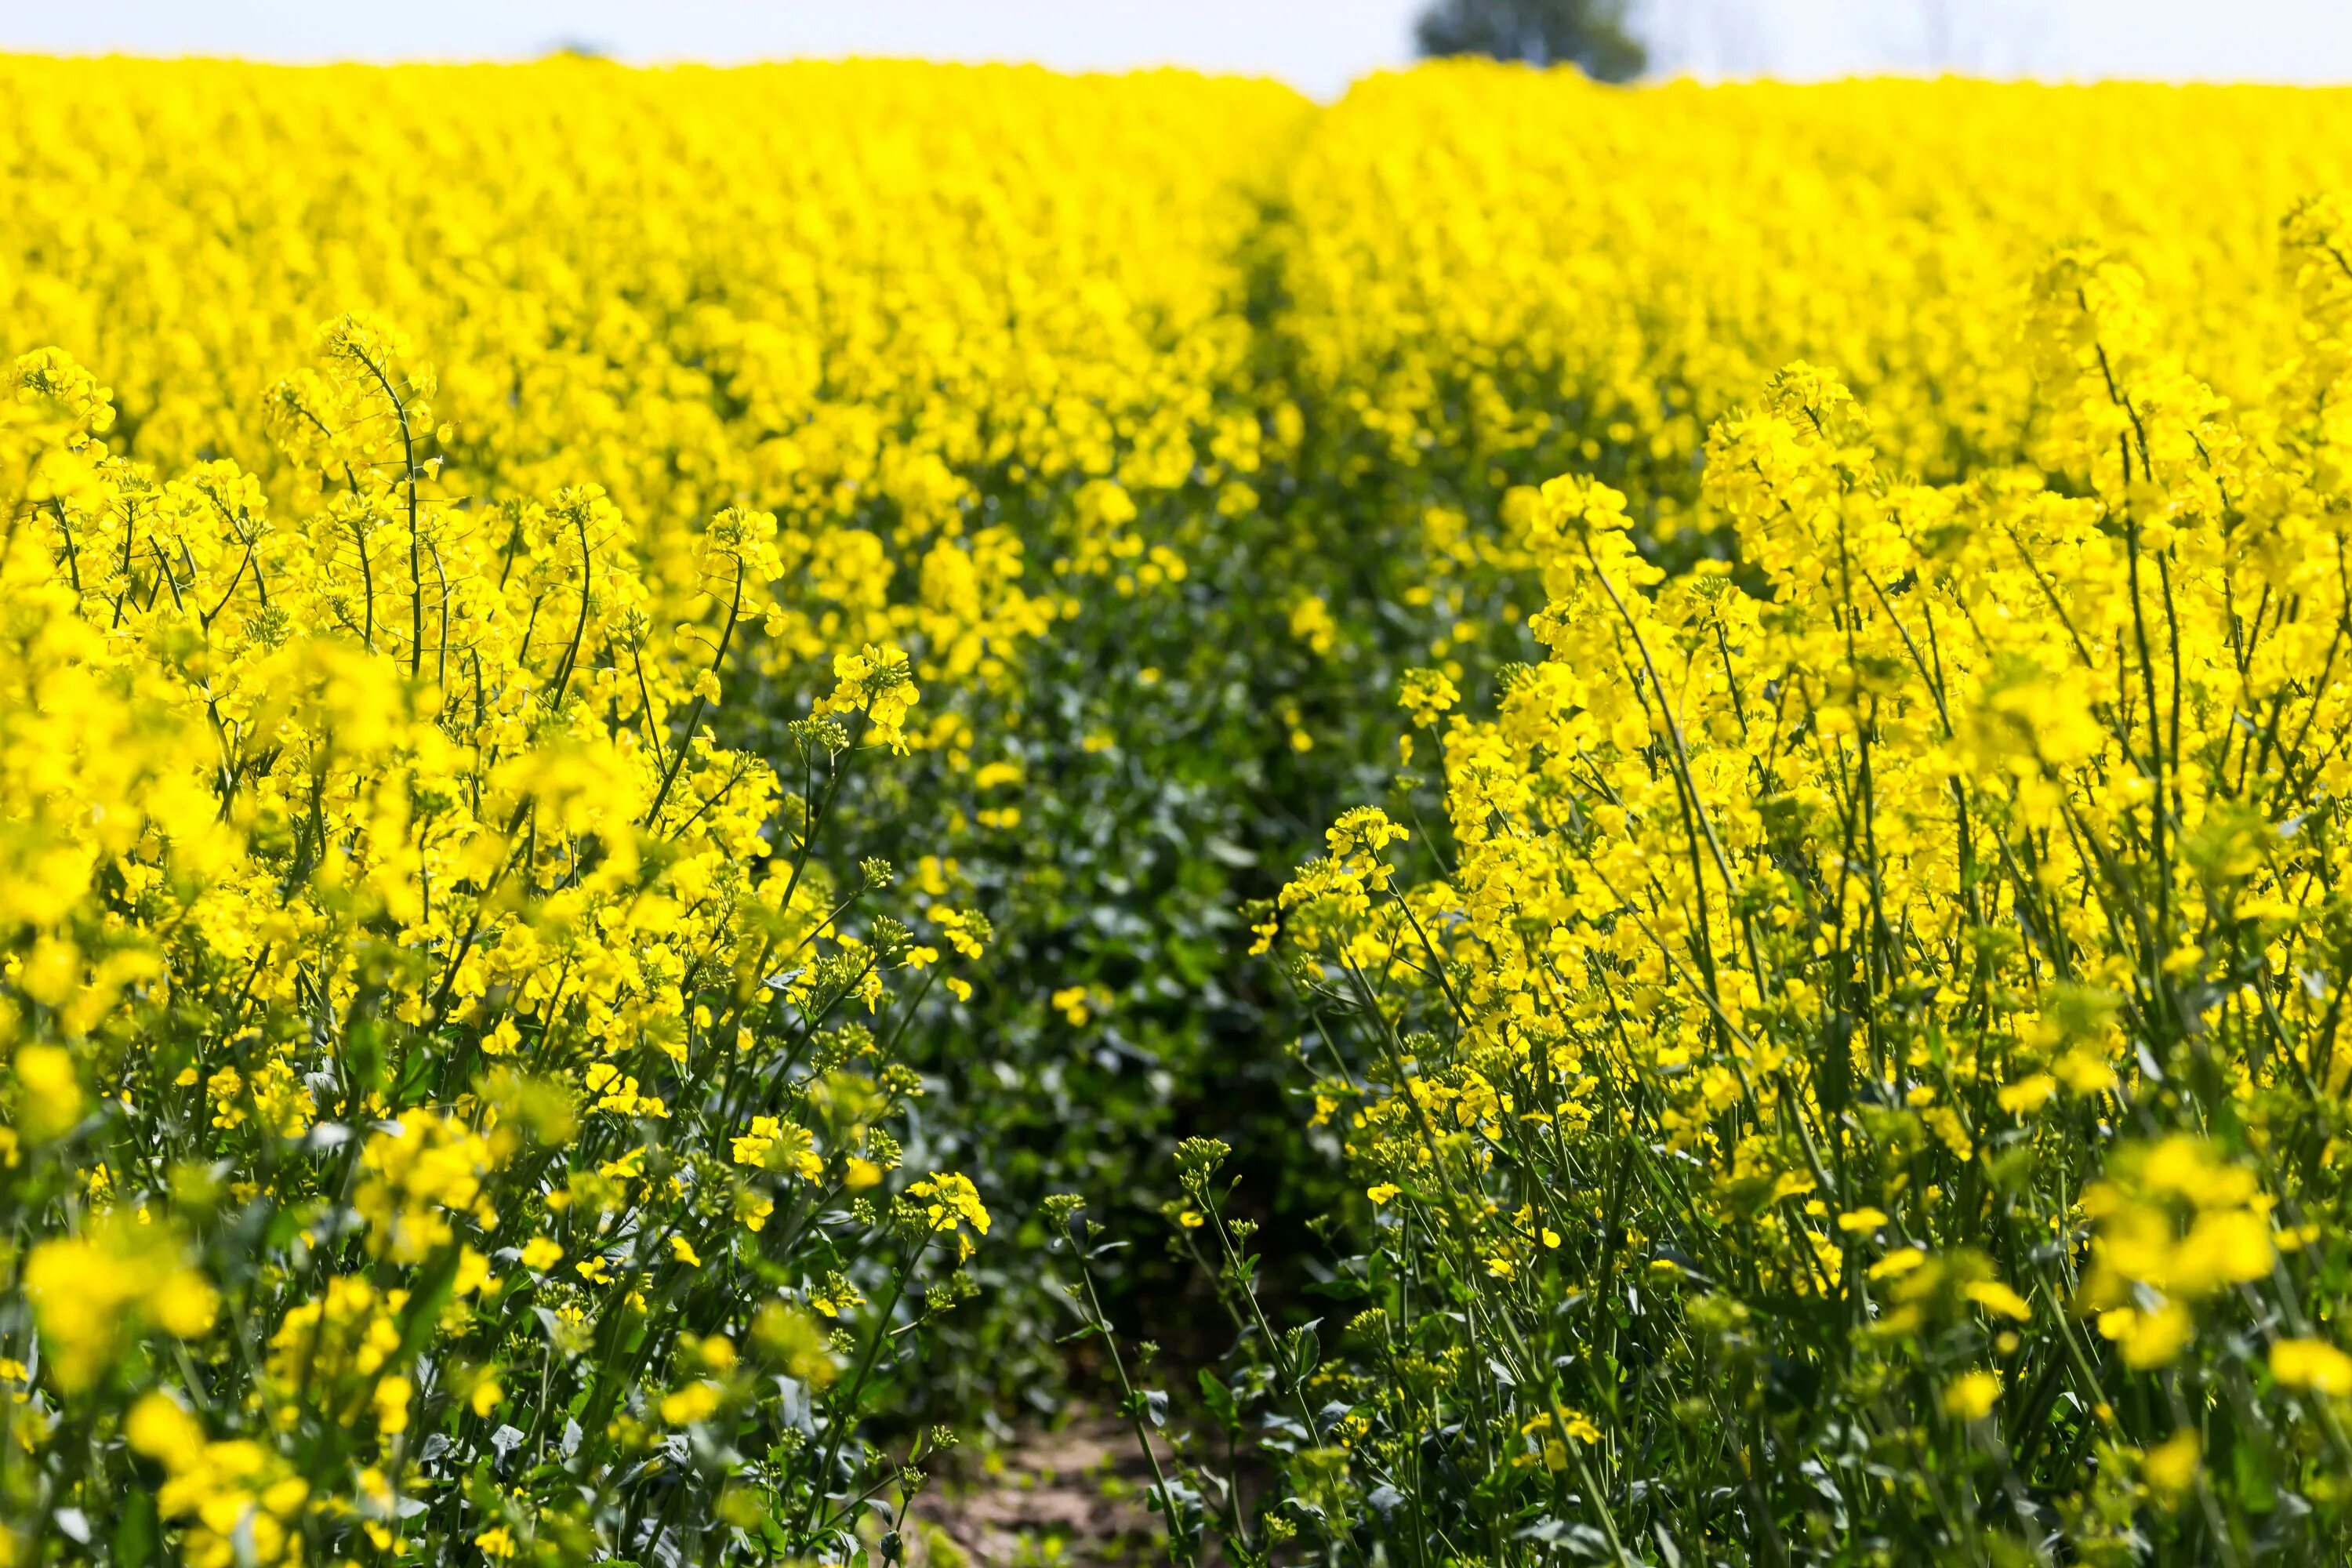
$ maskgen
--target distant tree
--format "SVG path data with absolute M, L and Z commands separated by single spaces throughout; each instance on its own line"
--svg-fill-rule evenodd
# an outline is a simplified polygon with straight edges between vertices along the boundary
M 1597 80 L 1618 82 L 1636 77 L 1646 65 L 1646 49 L 1627 26 L 1625 0 L 1433 0 L 1418 19 L 1415 31 L 1422 53 L 1427 57 L 1484 55 L 1501 59 L 1522 59 L 1539 65 L 1573 63 Z

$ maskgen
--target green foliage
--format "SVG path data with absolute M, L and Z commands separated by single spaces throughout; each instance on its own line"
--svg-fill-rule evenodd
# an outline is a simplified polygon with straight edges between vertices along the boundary
M 1647 62 L 1647 50 L 1628 25 L 1626 0 L 1433 0 L 1414 23 L 1421 53 L 1427 57 L 1481 55 L 1498 59 L 1576 66 L 1596 80 L 1619 83 L 1638 77 Z

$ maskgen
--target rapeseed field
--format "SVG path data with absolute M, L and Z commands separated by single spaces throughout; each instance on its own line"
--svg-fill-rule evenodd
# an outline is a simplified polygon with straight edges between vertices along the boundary
M 317 69 L 16 58 L 0 77 L 0 1563 L 947 1563 L 924 1489 L 974 1482 L 1009 1431 L 1093 1407 L 1133 1426 L 1161 1554 L 1184 1563 L 2324 1563 L 2352 1549 L 2344 1024 L 2352 921 L 2335 850 L 2352 763 L 2352 97 L 2316 91 L 1904 82 L 1602 89 L 1570 72 L 1453 63 L 1370 79 L 1327 108 L 1265 82 L 873 63 L 641 71 L 602 63 Z

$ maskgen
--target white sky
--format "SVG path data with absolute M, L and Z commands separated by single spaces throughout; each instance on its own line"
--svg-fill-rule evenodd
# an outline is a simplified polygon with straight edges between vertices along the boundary
M 563 41 L 593 45 L 625 59 L 719 61 L 868 54 L 969 60 L 1034 60 L 1067 69 L 1115 69 L 1161 64 L 1280 77 L 1321 98 L 1336 95 L 1354 76 L 1411 58 L 1411 21 L 1422 0 L 0 0 L 0 50 L 231 55 L 278 60 L 531 58 Z M 1799 78 L 1944 69 L 2077 79 L 2113 76 L 2352 83 L 2351 0 L 1641 0 L 1660 68 L 1707 76 L 1768 74 Z

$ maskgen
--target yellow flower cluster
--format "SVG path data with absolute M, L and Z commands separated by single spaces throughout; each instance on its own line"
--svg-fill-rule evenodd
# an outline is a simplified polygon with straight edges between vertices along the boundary
M 203 1276 L 188 1266 L 184 1248 L 171 1233 L 152 1234 L 110 1218 L 80 1236 L 43 1242 L 25 1264 L 22 1289 L 40 1328 L 50 1378 L 63 1394 L 79 1394 L 101 1379 L 131 1341 L 146 1328 L 180 1339 L 201 1338 L 215 1323 L 217 1296 Z
M 29 1247 L 10 1267 L 36 1384 L 0 1479 L 0 1516 L 35 1532 L 136 1489 L 131 1456 L 162 1474 L 141 1528 L 199 1563 L 284 1562 L 356 1546 L 428 1560 L 488 1529 L 575 1552 L 618 1529 L 651 1437 L 635 1410 L 674 1411 L 669 1346 L 842 1293 L 832 1227 L 890 1228 L 860 1199 L 899 1158 L 885 1125 L 919 1085 L 851 1013 L 891 1015 L 893 977 L 938 959 L 873 900 L 892 879 L 877 860 L 844 887 L 816 851 L 825 805 L 868 736 L 893 740 L 917 700 L 898 649 L 846 654 L 840 690 L 789 730 L 803 785 L 714 741 L 701 720 L 719 696 L 736 623 L 777 615 L 774 518 L 731 508 L 709 521 L 682 621 L 656 630 L 641 538 L 597 486 L 566 488 L 550 503 L 456 504 L 426 452 L 435 381 L 387 328 L 341 317 L 320 332 L 315 369 L 276 386 L 280 490 L 310 509 L 289 517 L 243 468 L 215 458 L 168 479 L 110 448 L 120 421 L 104 387 L 58 350 L 17 360 L 0 391 L 0 1047 L 9 1055 L 7 1212 Z M 585 1464 L 586 1491 L 471 1497 L 456 1478 L 520 1446 Z M 839 1510 L 817 1469 L 780 1462 L 754 1482 L 819 1530 Z M 727 1394 L 745 1431 L 788 1417 L 749 1365 Z M 792 1155 L 733 1171 L 712 1156 L 728 1141 L 791 1142 Z M 128 1441 L 115 1468 L 67 1458 L 109 1431 Z M 819 1422 L 836 1452 L 859 1416 L 854 1393 Z M 973 919 L 944 909 L 961 952 L 977 953 Z
M 707 518 L 750 497 L 787 521 L 773 541 L 792 602 L 769 626 L 768 647 L 799 660 L 887 642 L 919 644 L 920 676 L 991 677 L 1065 607 L 1052 588 L 1024 581 L 1023 518 L 992 491 L 1067 501 L 1072 560 L 1146 585 L 1182 574 L 1181 559 L 1133 531 L 1139 500 L 1208 479 L 1246 489 L 1261 460 L 1259 426 L 1236 395 L 1250 340 L 1230 304 L 1258 189 L 1310 106 L 1273 83 L 1058 79 L 1039 71 L 951 71 L 885 64 L 640 71 L 562 58 L 523 69 L 288 70 L 231 65 L 0 59 L 0 135 L 26 153 L 0 173 L 0 196 L 18 216 L 0 248 L 0 342 L 58 344 L 108 375 L 131 451 L 171 472 L 214 453 L 259 453 L 268 433 L 317 425 L 315 388 L 272 380 L 306 357 L 314 322 L 355 309 L 399 324 L 445 371 L 413 433 L 432 442 L 440 492 L 497 504 L 596 483 L 640 536 L 655 602 L 698 590 Z M 274 502 L 302 482 L 341 489 L 351 463 L 383 462 L 384 431 L 325 417 L 308 471 L 267 477 Z
M 2352 102 L 2340 94 L 2118 84 L 2063 89 L 1956 80 L 1606 89 L 1565 74 L 1447 62 L 1366 80 L 1313 123 L 1287 175 L 1278 243 L 1284 393 L 1311 414 L 1301 469 L 1331 487 L 1328 501 L 1296 511 L 1272 549 L 1279 579 L 1325 597 L 1349 628 L 1378 616 L 1419 637 L 1400 662 L 1433 665 L 1460 683 L 1526 654 L 1525 617 L 1544 597 L 1522 524 L 1533 485 L 1568 471 L 1625 493 L 1629 515 L 1671 565 L 1707 552 L 1700 482 L 1708 431 L 1791 361 L 1821 365 L 1871 410 L 1875 451 L 1891 469 L 1940 483 L 2015 461 L 2051 427 L 2033 356 L 2017 351 L 2019 292 L 2054 243 L 2084 238 L 2132 263 L 2174 349 L 2217 394 L 2251 405 L 2299 346 L 2293 298 L 2274 285 L 2277 219 L 2310 192 L 2352 184 Z M 1361 672 L 1361 642 L 1333 657 Z
M 2273 284 L 2223 274 L 2205 222 L 2151 280 L 2114 249 L 2077 241 L 2046 252 L 1998 325 L 1977 325 L 2000 400 L 1939 410 L 1951 447 L 1922 442 L 1927 412 L 1893 384 L 1958 395 L 1953 361 L 1887 340 L 1884 425 L 1831 374 L 1798 362 L 1713 426 L 1696 519 L 1728 555 L 1668 571 L 1626 491 L 1590 478 L 1556 479 L 1516 505 L 1548 603 L 1528 623 L 1550 657 L 1506 672 L 1490 714 L 1446 717 L 1441 674 L 1408 681 L 1404 703 L 1444 746 L 1443 879 L 1406 887 L 1388 849 L 1404 832 L 1376 809 L 1350 811 L 1281 898 L 1279 927 L 1307 985 L 1363 1021 L 1360 1065 L 1334 1057 L 1323 1100 L 1352 1106 L 1349 1152 L 1370 1178 L 1398 1274 L 1444 1292 L 1484 1334 L 1500 1394 L 1474 1368 L 1433 1390 L 1369 1377 L 1400 1433 L 1480 1406 L 1621 1402 L 1587 1490 L 1651 1501 L 1587 1515 L 1600 1535 L 1755 1541 L 1824 1508 L 1822 1436 L 1744 1439 L 1721 1484 L 1756 1489 L 1775 1466 L 1790 1489 L 1717 1521 L 1645 1476 L 1706 1460 L 1706 1426 L 1779 1418 L 1796 1389 L 1871 1461 L 1937 1480 L 1868 1506 L 1938 1539 L 2007 1552 L 1990 1498 L 2012 1476 L 2073 1497 L 2052 1516 L 2087 1558 L 2122 1550 L 2135 1472 L 2159 1510 L 2204 1497 L 2179 1541 L 2250 1540 L 2273 1485 L 2335 1502 L 2345 1413 L 2310 1395 L 2342 1387 L 2340 1145 L 2346 1100 L 2343 816 L 2352 773 L 2352 615 L 2341 403 L 2352 390 L 2346 207 L 2326 197 L 2292 205 L 2273 248 Z M 1782 268 L 1790 289 L 1848 296 L 1843 273 L 1734 246 L 1694 266 Z M 2162 286 L 2203 278 L 2208 310 L 2175 324 Z M 2236 290 L 2265 301 L 2224 326 L 2210 308 Z M 1625 1398 L 1622 1364 L 1649 1367 L 1655 1400 Z M 2088 1485 L 2074 1445 L 2119 1456 Z M 1991 1467 L 1964 1426 L 1996 1423 Z M 2214 361 L 2236 396 L 2190 370 Z
M 927 855 L 894 919 L 887 864 L 833 865 L 820 840 L 845 816 L 871 841 L 903 788 L 866 782 L 905 751 L 978 797 L 1024 775 L 989 728 L 1024 713 L 1023 659 L 1087 595 L 1162 595 L 1280 448 L 1261 424 L 1242 297 L 1265 195 L 1311 106 L 1274 84 L 858 66 L 638 72 L 568 57 L 523 69 L 284 70 L 231 65 L 0 59 L 0 189 L 17 218 L 0 246 L 0 330 L 18 361 L 0 405 L 0 1025 L 10 1217 L 28 1248 L 0 1273 L 23 1303 L 34 1460 L 0 1473 L 1 1553 L 160 1479 L 134 1535 L 197 1558 L 648 1555 L 723 1514 L 729 1549 L 760 1558 L 835 1552 L 876 1462 L 860 1426 L 877 1355 L 967 1293 L 960 1275 L 908 1289 L 935 1253 L 951 1269 L 990 1226 L 978 1187 L 944 1173 L 895 1200 L 893 1119 L 920 1085 L 894 1052 L 933 977 L 961 1005 L 990 932 L 951 855 Z M 665 1428 L 737 1447 L 683 1483 Z M 984 831 L 1022 821 L 1007 797 L 978 812 Z M 1177 496 L 1212 504 L 1171 528 Z
M 1935 480 L 2011 458 L 2037 412 L 2033 363 L 2015 351 L 2016 289 L 2053 243 L 2084 236 L 2133 258 L 2178 347 L 2224 395 L 2255 398 L 2296 344 L 2295 312 L 2273 284 L 2276 219 L 2309 192 L 2352 182 L 2352 103 L 2336 94 L 2129 85 L 2064 90 L 1952 80 L 1610 90 L 1570 77 L 1461 63 L 1370 79 L 1315 123 L 1287 184 L 1297 237 L 1286 254 L 1286 316 L 1313 405 L 1333 411 L 1348 450 L 1422 474 L 1441 507 L 1491 500 L 1528 458 L 1601 474 L 1670 520 L 1691 502 L 1689 477 L 1710 425 L 1791 359 L 1830 365 L 1871 410 L 1882 457 Z

